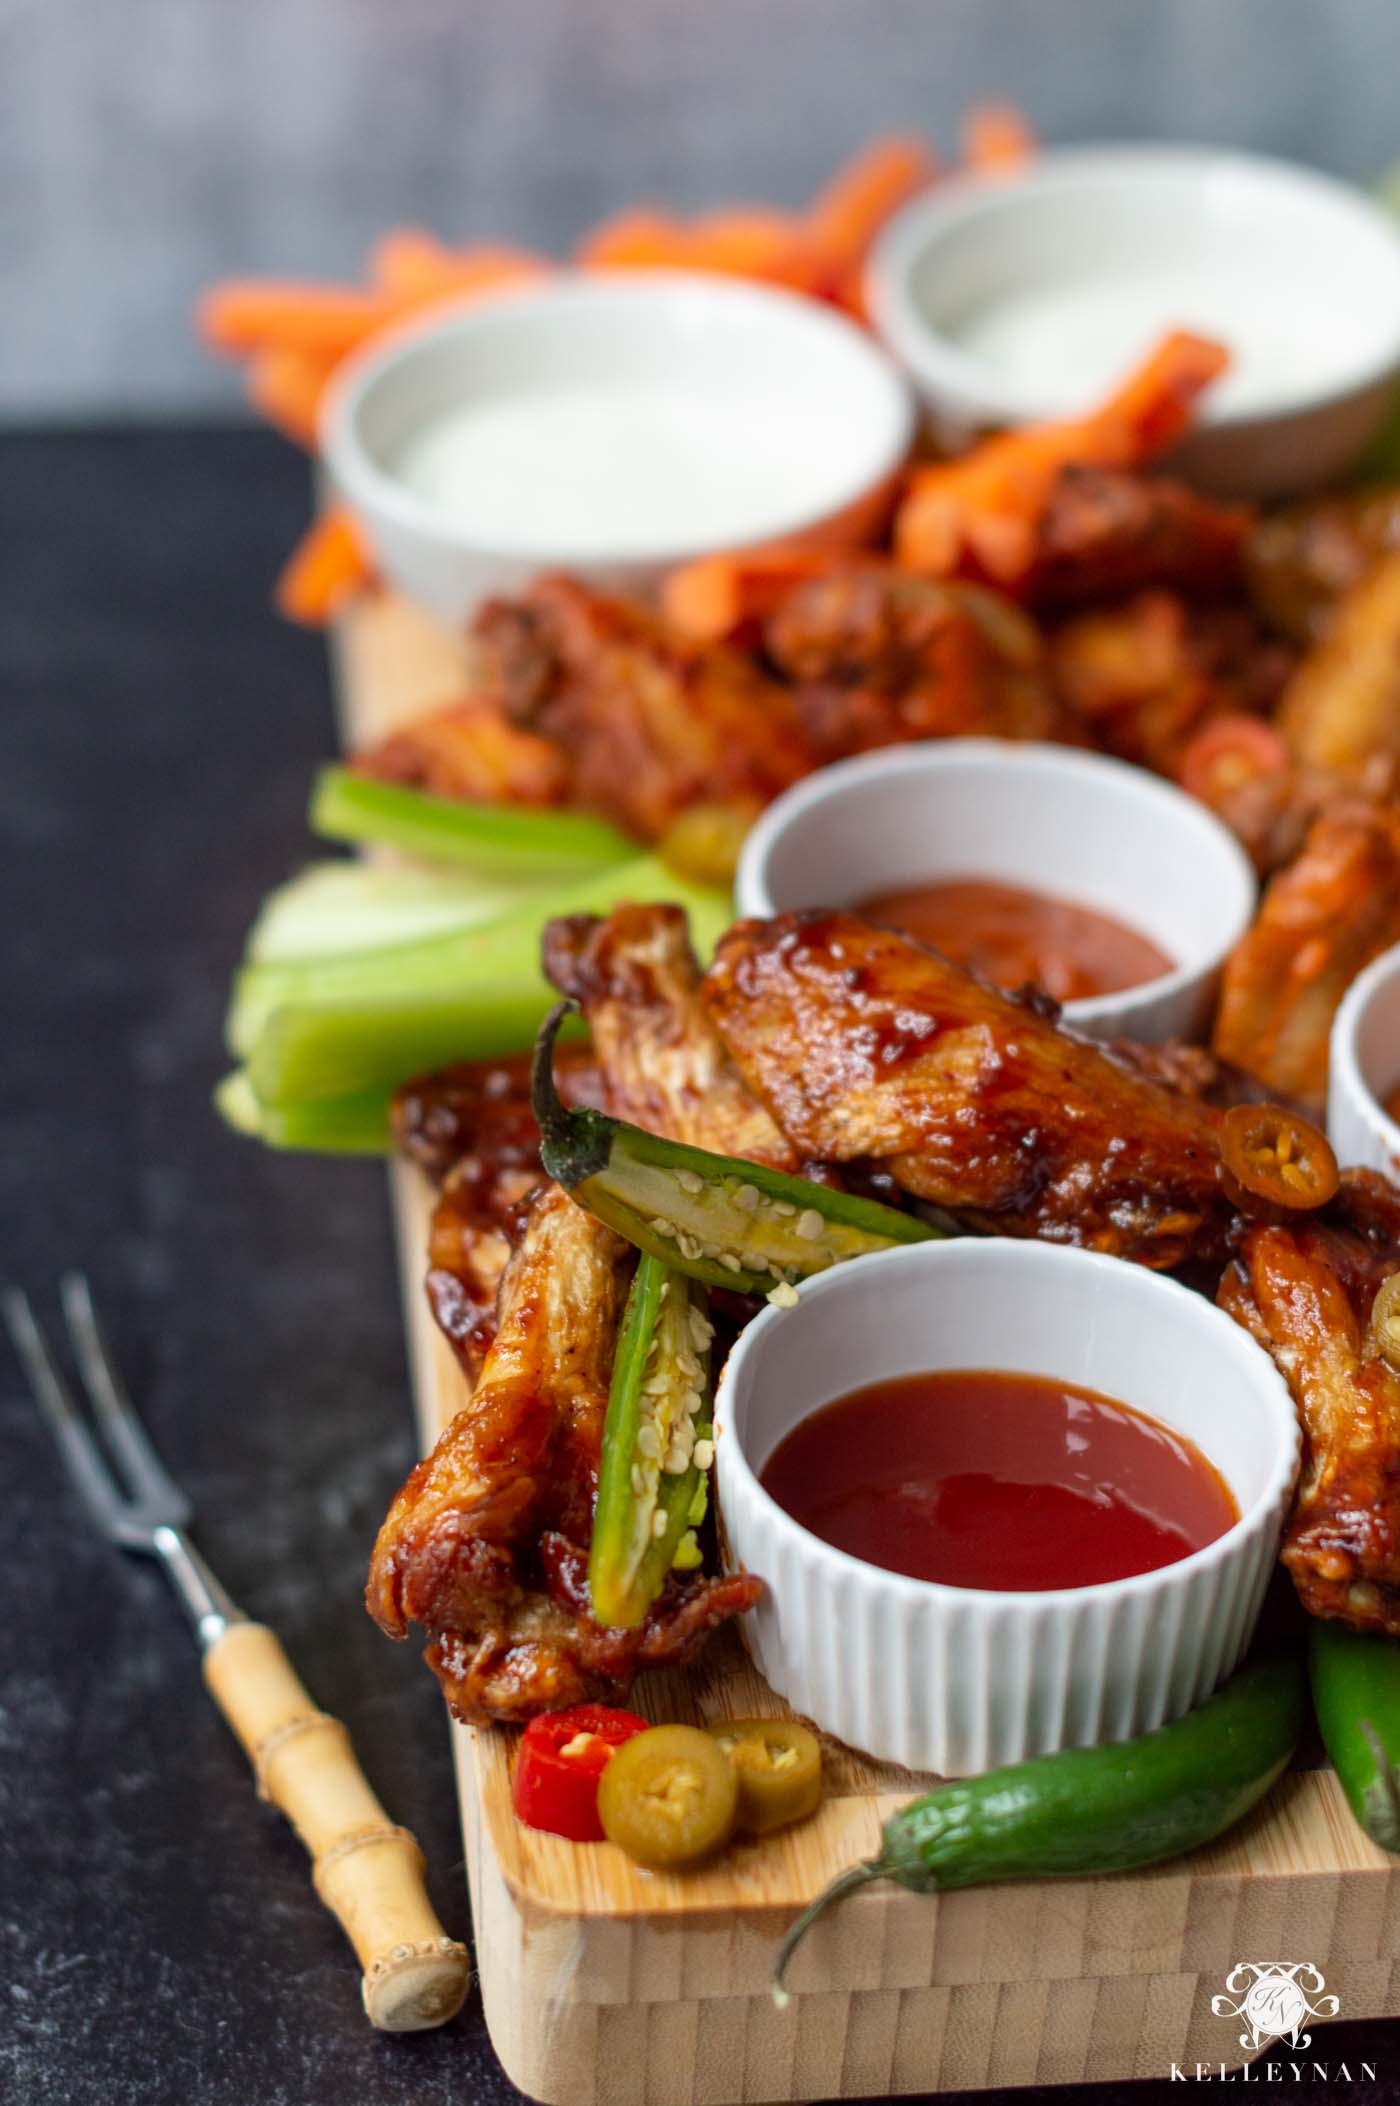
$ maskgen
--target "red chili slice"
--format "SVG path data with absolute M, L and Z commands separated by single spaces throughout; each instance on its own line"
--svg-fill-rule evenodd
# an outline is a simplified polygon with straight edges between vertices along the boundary
M 648 1728 L 648 1721 L 632 1713 L 595 1704 L 581 1704 L 559 1712 L 543 1714 L 528 1722 L 521 1739 L 513 1780 L 513 1802 L 516 1815 L 529 1826 L 579 1842 L 604 1840 L 604 1831 L 597 1812 L 598 1781 L 617 1747 Z
M 1339 1169 L 1335 1155 L 1324 1134 L 1300 1116 L 1277 1104 L 1242 1104 L 1225 1112 L 1220 1125 L 1220 1150 L 1226 1185 L 1233 1199 L 1247 1211 L 1256 1211 L 1259 1202 L 1291 1210 L 1311 1210 L 1327 1204 L 1339 1187 Z
M 1256 717 L 1235 712 L 1216 718 L 1189 741 L 1181 755 L 1177 772 L 1180 783 L 1191 795 L 1212 806 L 1247 782 L 1284 771 L 1290 759 L 1283 738 L 1273 726 Z

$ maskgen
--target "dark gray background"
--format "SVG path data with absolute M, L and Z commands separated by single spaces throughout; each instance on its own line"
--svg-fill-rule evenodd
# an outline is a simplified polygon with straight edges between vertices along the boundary
M 688 205 L 745 197 L 800 202 L 844 153 L 881 127 L 925 129 L 951 155 L 960 111 L 972 97 L 1014 96 L 1049 139 L 1180 137 L 1242 144 L 1299 156 L 1366 180 L 1400 154 L 1400 11 L 1395 0 L 0 0 L 0 416 L 205 409 L 235 402 L 235 378 L 203 360 L 188 331 L 189 306 L 200 285 L 225 271 L 349 273 L 386 223 L 415 218 L 454 238 L 483 233 L 563 250 L 593 218 L 637 196 Z

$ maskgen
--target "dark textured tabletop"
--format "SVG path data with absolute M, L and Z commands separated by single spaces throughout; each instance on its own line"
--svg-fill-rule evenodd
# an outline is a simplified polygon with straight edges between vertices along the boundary
M 274 621 L 267 586 L 306 514 L 305 468 L 276 440 L 244 432 L 134 431 L 0 437 L 0 844 L 4 934 L 0 1277 L 22 1280 L 50 1311 L 60 1269 L 84 1264 L 160 1449 L 197 1499 L 200 1542 L 238 1599 L 278 1629 L 318 1702 L 347 1721 L 365 1769 L 393 1815 L 422 1839 L 444 1924 L 466 1936 L 469 1914 L 443 1712 L 413 1648 L 388 1645 L 361 1609 L 362 1569 L 382 1507 L 412 1458 L 410 1411 L 382 1173 L 377 1166 L 274 1156 L 223 1133 L 210 1109 L 226 980 L 257 899 L 311 852 L 301 819 L 310 771 L 333 741 L 322 644 Z M 41 2106 L 488 2106 L 517 2096 L 496 2064 L 476 1999 L 440 2034 L 378 2037 L 362 2018 L 354 1958 L 316 1899 L 293 1835 L 254 1795 L 244 1759 L 200 1687 L 191 1640 L 161 1577 L 90 1538 L 7 1356 L 0 1365 L 0 1508 L 8 1605 L 0 1630 L 0 2100 Z M 1352 2085 L 1287 2082 L 1314 2097 L 1400 2102 L 1400 2026 L 1338 2025 L 1323 2036 L 1331 2070 L 1347 2059 Z M 1094 2106 L 1184 2096 L 1165 2082 L 1094 2091 Z M 975 2095 L 979 2100 L 1067 2101 L 1068 2091 Z

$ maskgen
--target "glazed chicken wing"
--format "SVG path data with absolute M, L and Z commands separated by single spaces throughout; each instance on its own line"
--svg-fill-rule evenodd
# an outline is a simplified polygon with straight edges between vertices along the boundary
M 1302 660 L 1282 699 L 1277 724 L 1296 762 L 1303 768 L 1320 770 L 1345 782 L 1360 783 L 1376 759 L 1400 759 L 1400 551 L 1389 553 L 1334 605 L 1323 639 Z
M 789 591 L 765 627 L 769 657 L 794 684 L 796 706 L 805 734 L 821 762 L 892 743 L 923 738 L 976 734 L 1024 739 L 1074 738 L 1075 724 L 1054 696 L 1037 627 L 1009 599 L 988 589 L 921 577 L 868 556 L 831 567 Z
M 909 1192 L 988 1230 L 1078 1244 L 1163 1267 L 1222 1251 L 1231 1212 L 1217 1180 L 1219 1114 L 1212 1107 L 1153 1081 L 1057 1028 L 1038 1007 L 1004 997 L 911 940 L 843 913 L 817 912 L 738 924 L 724 939 L 705 984 L 706 1004 L 741 1072 L 799 1151 L 838 1162 L 872 1156 Z
M 1353 796 L 1332 806 L 1313 822 L 1298 858 L 1271 880 L 1254 923 L 1227 961 L 1213 1039 L 1215 1053 L 1258 1078 L 1271 1092 L 1309 1106 L 1320 1106 L 1326 1095 L 1330 1025 L 1347 986 L 1372 958 L 1400 937 L 1400 822 L 1394 808 Z
M 521 600 L 488 602 L 475 625 L 486 687 L 516 726 L 543 738 L 567 757 L 578 801 L 644 839 L 657 839 L 686 806 L 698 800 L 757 809 L 810 769 L 814 762 L 788 693 L 747 656 L 724 646 L 689 642 L 647 610 L 562 576 L 540 578 Z
M 501 1281 L 495 1333 L 470 1401 L 410 1476 L 391 1506 L 374 1549 L 366 1597 L 371 1613 L 389 1635 L 402 1639 L 413 1621 L 429 1633 L 427 1656 L 456 1715 L 467 1720 L 510 1719 L 624 1689 L 638 1665 L 682 1660 L 714 1624 L 752 1604 L 759 1583 L 746 1578 L 671 1580 L 639 1630 L 605 1631 L 590 1618 L 584 1579 L 611 1365 L 630 1258 L 629 1248 L 552 1184 L 539 1191 Z
M 1367 1326 L 1371 1305 L 1380 1282 L 1400 1267 L 1400 1200 L 1392 1187 L 1373 1173 L 1351 1172 L 1328 1214 L 1299 1227 L 1253 1226 L 1245 1232 L 1238 1255 L 1222 1282 L 1218 1300 L 1274 1356 L 1298 1407 L 1304 1434 L 1303 1469 L 1282 1556 L 1308 1613 L 1400 1637 L 1400 1378 L 1382 1357 Z
M 571 792 L 571 771 L 565 754 L 548 740 L 514 726 L 492 702 L 474 699 L 455 703 L 412 720 L 377 745 L 358 752 L 350 763 L 358 772 L 448 799 L 549 807 L 566 802 Z
M 587 1019 L 604 1080 L 604 1109 L 657 1135 L 784 1169 L 797 1168 L 796 1152 L 740 1076 L 700 997 L 700 972 L 690 945 L 685 913 L 677 907 L 623 905 L 603 919 L 591 916 L 560 917 L 547 926 L 544 945 L 545 972 L 559 991 L 578 1000 Z

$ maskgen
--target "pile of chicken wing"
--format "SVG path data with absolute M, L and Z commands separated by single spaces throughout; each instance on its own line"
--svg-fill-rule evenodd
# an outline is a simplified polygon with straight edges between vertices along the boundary
M 1348 984 L 1400 931 L 1400 490 L 1375 489 L 1262 515 L 1200 495 L 1153 470 L 1224 360 L 1218 346 L 1173 336 L 1093 415 L 987 441 L 959 460 L 914 465 L 880 549 L 762 551 L 688 567 L 645 608 L 558 575 L 483 608 L 474 627 L 474 692 L 355 758 L 360 769 L 444 796 L 582 808 L 605 816 L 682 867 L 697 837 L 732 844 L 761 807 L 813 768 L 872 747 L 967 733 L 1091 746 L 1176 780 L 1236 830 L 1265 883 L 1257 919 L 1229 961 L 1210 1048 L 1093 1047 L 1059 1028 L 1052 1003 L 998 994 L 911 940 L 837 913 L 734 927 L 702 978 L 678 913 L 653 906 L 549 927 L 545 971 L 584 1010 L 591 1041 L 560 1067 L 563 1092 L 661 1135 L 949 1215 L 964 1232 L 1047 1237 L 1175 1271 L 1211 1293 L 1270 1350 L 1289 1383 L 1306 1431 L 1305 1473 L 1283 1556 L 1310 1611 L 1400 1634 L 1400 1382 L 1368 1321 L 1378 1284 L 1400 1266 L 1400 1193 L 1372 1174 L 1351 1173 L 1315 1207 L 1254 1202 L 1221 1159 L 1223 1107 L 1265 1097 L 1314 1116 L 1325 1098 L 1329 1025 Z M 427 1628 L 430 1659 L 460 1716 L 508 1718 L 624 1687 L 639 1666 L 685 1658 L 709 1628 L 749 1605 L 757 1580 L 674 1574 L 640 1629 L 605 1631 L 590 1616 L 585 1569 L 612 1348 L 633 1253 L 542 1175 L 523 1065 L 452 1069 L 408 1086 L 396 1105 L 400 1145 L 438 1182 L 427 1293 L 474 1386 L 470 1403 L 397 1497 L 374 1552 L 369 1604 L 386 1631 Z M 719 1297 L 720 1325 L 745 1320 L 740 1297 Z

